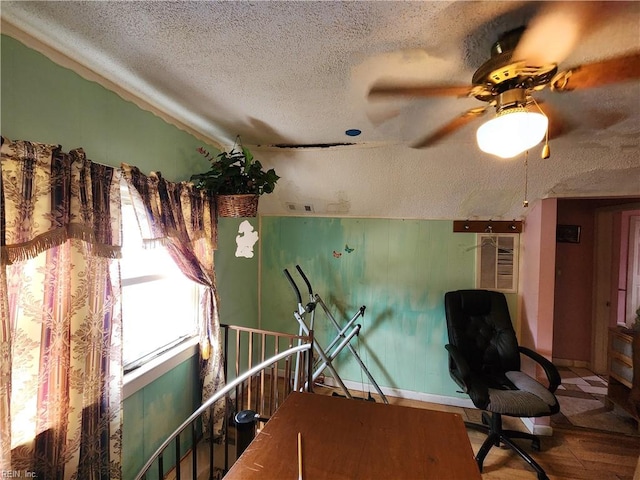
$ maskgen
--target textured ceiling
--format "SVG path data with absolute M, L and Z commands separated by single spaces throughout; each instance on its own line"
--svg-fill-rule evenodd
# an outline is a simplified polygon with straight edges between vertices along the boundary
M 499 34 L 529 22 L 541 6 L 532 2 L 188 2 L 1 2 L 2 20 L 72 59 L 212 142 L 228 147 L 238 133 L 264 164 L 273 165 L 282 178 L 273 194 L 262 198 L 260 210 L 266 214 L 300 213 L 288 204 L 311 205 L 317 214 L 411 218 L 518 218 L 524 215 L 525 174 L 523 157 L 504 161 L 480 152 L 475 143 L 475 130 L 482 121 L 476 120 L 433 147 L 416 151 L 407 145 L 470 108 L 484 104 L 475 99 L 451 97 L 370 102 L 365 95 L 372 82 L 385 77 L 431 84 L 469 85 L 474 72 L 487 58 Z M 551 139 L 552 158 L 540 161 L 538 148 L 530 153 L 527 192 L 529 202 L 546 197 L 640 196 L 640 81 L 566 93 L 540 92 L 535 96 L 556 113 L 552 120 L 562 124 L 564 135 Z M 640 2 L 608 3 L 606 19 L 585 34 L 560 65 L 565 68 L 640 50 Z M 356 142 L 348 147 L 279 149 L 273 144 L 309 144 Z M 363 131 L 359 137 L 347 137 L 344 132 L 352 127 Z

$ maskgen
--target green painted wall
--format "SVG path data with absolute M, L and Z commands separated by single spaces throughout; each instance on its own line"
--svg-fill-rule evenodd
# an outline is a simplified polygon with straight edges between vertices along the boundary
M 0 126 L 2 135 L 13 140 L 25 140 L 62 145 L 65 152 L 81 146 L 92 161 L 118 167 L 122 162 L 137 166 L 144 172 L 161 171 L 164 177 L 173 181 L 189 179 L 190 175 L 207 169 L 209 164 L 195 149 L 203 144 L 191 135 L 173 126 L 151 113 L 144 111 L 110 91 L 93 82 L 88 81 L 73 72 L 54 63 L 41 54 L 25 46 L 11 37 L 0 35 L 1 59 L 1 122 Z
M 197 356 L 193 356 L 129 397 L 124 400 L 123 455 L 123 480 L 133 479 L 146 461 L 169 435 L 200 405 L 201 397 L 198 382 L 193 380 L 198 378 L 199 361 Z M 175 463 L 174 446 L 165 454 L 164 463 L 166 469 Z M 186 452 L 188 445 L 188 437 L 180 447 Z M 157 470 L 151 470 L 150 478 L 157 478 Z
M 236 257 L 236 237 L 240 223 L 245 220 L 250 222 L 256 232 L 259 227 L 258 218 L 220 218 L 218 225 L 218 249 L 215 253 L 214 259 L 218 289 L 220 296 L 220 318 L 222 323 L 251 327 L 258 327 L 258 298 L 259 240 L 254 247 L 254 254 L 253 258 Z
M 264 329 L 297 332 L 297 323 L 292 315 L 296 307 L 295 296 L 283 273 L 284 267 L 289 270 L 302 291 L 305 304 L 308 298 L 304 282 L 294 269 L 298 263 L 307 275 L 314 289 L 330 307 L 337 322 L 343 324 L 363 305 L 367 306 L 360 339 L 351 343 L 360 349 L 360 355 L 379 385 L 393 388 L 456 397 L 456 388 L 448 375 L 445 345 L 447 337 L 444 315 L 443 296 L 447 290 L 475 287 L 475 235 L 452 233 L 452 221 L 433 220 L 346 219 L 320 218 L 263 217 L 262 222 L 261 322 Z M 363 376 L 351 353 L 345 350 L 338 357 L 338 371 L 342 379 L 361 382 Z M 324 347 L 335 335 L 335 327 L 319 312 L 316 316 L 316 336 Z

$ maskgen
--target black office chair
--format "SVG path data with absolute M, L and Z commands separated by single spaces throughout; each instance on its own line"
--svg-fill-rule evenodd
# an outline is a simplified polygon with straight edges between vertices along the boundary
M 561 382 L 560 376 L 555 366 L 548 360 L 536 352 L 518 345 L 504 294 L 485 290 L 460 290 L 445 293 L 445 309 L 449 341 L 446 347 L 449 354 L 449 369 L 451 377 L 470 397 L 475 406 L 483 411 L 482 416 L 483 425 L 466 422 L 467 427 L 487 433 L 487 438 L 476 455 L 476 460 L 482 473 L 483 462 L 491 447 L 505 444 L 522 457 L 537 473 L 539 480 L 548 478 L 541 466 L 527 453 L 511 440 L 515 438 L 531 439 L 533 449 L 539 452 L 540 444 L 538 437 L 528 433 L 502 429 L 502 415 L 517 417 L 532 417 L 547 416 L 557 413 L 560 408 L 554 392 Z M 528 375 L 520 371 L 520 354 L 524 354 L 539 363 L 545 371 L 550 386 L 546 387 Z

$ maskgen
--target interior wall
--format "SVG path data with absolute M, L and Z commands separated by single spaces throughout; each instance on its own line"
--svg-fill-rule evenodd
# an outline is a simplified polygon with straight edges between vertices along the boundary
M 165 179 L 173 181 L 187 180 L 192 174 L 208 169 L 209 163 L 195 150 L 203 144 L 194 137 L 165 122 L 151 113 L 144 111 L 110 91 L 93 82 L 87 81 L 75 73 L 52 62 L 43 55 L 25 46 L 11 37 L 0 35 L 1 60 L 0 107 L 2 135 L 13 140 L 24 140 L 61 145 L 65 152 L 81 146 L 92 161 L 117 167 L 123 162 L 139 167 L 144 172 L 161 171 Z
M 527 265 L 522 270 L 519 280 L 521 296 L 521 343 L 525 346 L 532 348 L 548 358 L 552 359 L 553 347 L 554 277 L 556 254 L 556 243 L 555 238 L 557 211 L 557 199 L 545 199 L 533 204 L 525 220 L 525 226 L 521 239 L 521 265 Z
M 216 278 L 220 300 L 219 311 L 221 323 L 255 328 L 259 328 L 259 278 L 260 244 L 262 235 L 258 232 L 259 236 L 258 242 L 254 246 L 253 258 L 236 256 L 237 246 L 236 239 L 239 235 L 239 225 L 245 221 L 249 222 L 255 231 L 259 230 L 259 223 L 257 218 L 218 218 L 218 248 L 214 255 Z
M 525 219 L 525 226 L 521 239 L 521 266 L 526 265 L 519 278 L 521 321 L 520 341 L 521 345 L 531 348 L 551 360 L 553 356 L 554 318 L 554 275 L 556 255 L 555 243 L 557 199 L 544 199 L 532 205 Z M 549 417 L 538 417 L 531 420 L 534 433 L 547 434 L 550 423 Z M 532 361 L 523 356 L 522 369 L 533 376 L 544 378 L 540 368 Z
M 283 273 L 283 269 L 288 269 L 301 290 L 304 304 L 308 301 L 307 288 L 294 267 L 300 265 L 311 282 L 314 292 L 319 294 L 342 326 L 362 305 L 366 306 L 361 335 L 353 344 L 380 387 L 462 398 L 448 373 L 448 358 L 444 346 L 447 342 L 443 299 L 445 291 L 475 287 L 475 234 L 453 233 L 452 221 L 442 220 L 409 220 L 300 217 L 262 217 L 261 328 L 297 333 L 299 326 L 293 316 L 297 302 L 294 292 Z M 367 380 L 348 351 L 344 350 L 335 362 L 341 378 L 359 383 Z M 335 328 L 320 310 L 316 315 L 315 336 L 324 347 L 335 337 Z M 511 307 L 515 306 L 516 294 L 508 296 Z
M 125 399 L 123 403 L 124 421 L 122 445 L 123 457 L 122 461 L 123 479 L 133 479 L 148 459 L 160 445 L 201 404 L 201 396 L 199 384 L 196 380 L 199 376 L 199 361 L 196 355 L 180 364 L 156 380 Z M 175 449 L 168 449 L 164 459 L 165 468 L 175 464 Z M 148 474 L 148 478 L 158 478 L 157 467 Z M 187 443 L 181 446 L 186 451 Z

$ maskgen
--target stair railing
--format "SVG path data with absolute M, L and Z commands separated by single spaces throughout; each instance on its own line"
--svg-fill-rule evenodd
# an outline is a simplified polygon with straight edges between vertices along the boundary
M 225 400 L 225 413 L 223 421 L 224 451 L 224 465 L 222 473 L 226 473 L 230 467 L 229 461 L 228 423 L 230 406 L 235 403 L 235 412 L 245 409 L 255 409 L 257 419 L 266 422 L 291 390 L 302 390 L 305 385 L 309 386 L 313 383 L 307 381 L 312 376 L 312 355 L 313 331 L 307 336 L 294 335 L 236 326 L 221 325 L 223 336 L 225 386 L 208 399 L 195 411 L 161 444 L 136 476 L 134 480 L 147 480 L 150 469 L 157 465 L 157 479 L 163 480 L 168 472 L 164 472 L 164 457 L 173 443 L 175 462 L 169 470 L 175 469 L 175 480 L 181 479 L 181 460 L 191 454 L 191 478 L 199 479 L 198 470 L 204 466 L 198 466 L 197 445 L 202 436 L 199 428 L 201 416 L 209 409 L 209 431 L 213 433 L 214 427 L 213 407 L 216 402 Z M 208 440 L 208 479 L 214 480 L 214 440 Z M 300 378 L 291 378 L 292 362 L 302 357 L 304 366 L 298 369 Z M 231 356 L 235 357 L 234 379 L 229 382 L 228 361 Z M 186 443 L 192 443 L 186 453 L 182 442 L 186 435 Z M 286 350 L 280 351 L 280 344 L 283 339 L 286 343 Z M 230 333 L 235 335 L 235 342 L 229 342 Z M 274 355 L 266 359 L 268 350 Z M 244 367 L 248 369 L 240 374 Z

